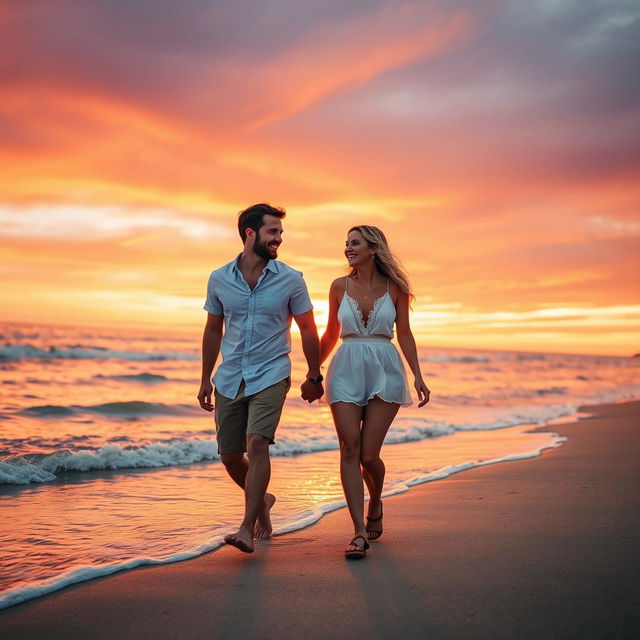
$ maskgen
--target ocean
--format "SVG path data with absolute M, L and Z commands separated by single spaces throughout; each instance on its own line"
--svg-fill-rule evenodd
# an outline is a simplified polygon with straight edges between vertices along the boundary
M 82 581 L 140 565 L 175 562 L 219 548 L 224 534 L 235 530 L 242 517 L 243 496 L 219 463 L 212 416 L 200 409 L 196 400 L 200 375 L 200 336 L 153 332 L 13 325 L 0 327 L 0 609 Z M 427 406 L 402 408 L 390 430 L 382 453 L 387 466 L 386 495 L 408 490 L 414 484 L 437 480 L 472 467 L 539 455 L 544 449 L 561 446 L 564 439 L 553 432 L 553 421 L 575 415 L 578 406 L 640 397 L 640 360 L 634 358 L 419 347 L 419 358 L 433 398 Z M 297 336 L 292 337 L 292 384 L 272 451 L 272 480 L 269 488 L 278 498 L 272 514 L 276 535 L 312 524 L 326 512 L 345 506 L 338 473 L 337 442 L 327 404 L 308 405 L 299 398 L 299 387 L 306 369 Z M 532 425 L 549 425 L 543 432 L 530 433 Z M 336 540 L 337 554 L 344 540 Z

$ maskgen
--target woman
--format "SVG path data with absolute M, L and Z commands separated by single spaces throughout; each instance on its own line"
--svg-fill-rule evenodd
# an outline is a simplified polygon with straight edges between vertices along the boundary
M 350 271 L 349 275 L 335 280 L 330 287 L 328 324 L 321 341 L 321 362 L 325 360 L 341 335 L 342 343 L 331 362 L 327 375 L 326 397 L 330 405 L 340 445 L 340 469 L 342 485 L 356 534 L 345 549 L 345 556 L 351 559 L 364 558 L 370 541 L 379 538 L 383 531 L 383 508 L 381 497 L 386 469 L 380 455 L 383 440 L 401 405 L 411 405 L 406 376 L 399 354 L 392 342 L 394 321 L 399 345 L 415 377 L 414 385 L 422 408 L 428 401 L 430 392 L 421 376 L 415 341 L 409 325 L 409 302 L 412 295 L 407 277 L 390 250 L 384 234 L 376 227 L 363 225 L 349 229 L 345 251 Z M 367 521 L 365 525 L 363 478 L 368 488 L 369 498 Z

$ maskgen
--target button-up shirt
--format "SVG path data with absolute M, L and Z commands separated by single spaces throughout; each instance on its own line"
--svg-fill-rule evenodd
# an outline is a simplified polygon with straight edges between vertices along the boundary
M 204 309 L 210 314 L 224 316 L 224 333 L 221 344 L 222 361 L 215 372 L 213 383 L 220 394 L 229 398 L 236 398 L 241 382 L 245 381 L 245 395 L 252 395 L 288 377 L 291 373 L 290 352 L 290 328 L 292 316 L 303 314 L 313 309 L 302 273 L 277 260 L 268 261 L 252 291 L 238 267 L 239 255 L 235 260 L 212 272 L 209 278 Z

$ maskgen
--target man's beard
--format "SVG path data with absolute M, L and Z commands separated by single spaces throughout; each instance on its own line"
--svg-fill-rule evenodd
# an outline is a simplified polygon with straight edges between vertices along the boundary
M 258 235 L 256 235 L 252 249 L 254 253 L 263 259 L 268 260 L 272 259 L 272 256 L 266 242 L 259 240 Z M 276 249 L 276 256 L 277 254 L 277 247 Z

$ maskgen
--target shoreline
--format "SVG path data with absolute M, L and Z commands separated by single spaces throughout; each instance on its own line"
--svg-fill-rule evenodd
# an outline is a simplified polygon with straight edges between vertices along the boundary
M 221 531 L 196 546 L 174 550 L 171 554 L 163 556 L 142 554 L 107 564 L 95 565 L 76 565 L 54 577 L 12 587 L 0 593 L 0 611 L 50 595 L 66 588 L 113 575 L 120 572 L 141 568 L 168 565 L 195 559 L 224 547 L 223 537 L 225 532 Z M 473 438 L 498 432 L 516 433 L 517 441 L 531 433 L 538 427 L 542 427 L 540 437 L 527 444 L 524 440 L 519 445 L 493 457 L 480 454 L 476 459 L 470 458 L 447 464 L 419 474 L 396 479 L 387 485 L 383 498 L 388 498 L 409 491 L 414 487 L 430 482 L 441 480 L 470 469 L 537 457 L 545 450 L 560 447 L 566 439 L 547 429 L 549 424 L 542 425 L 524 424 L 485 430 L 462 431 L 446 435 L 461 438 Z M 304 508 L 283 521 L 277 517 L 274 523 L 274 537 L 290 534 L 312 526 L 328 514 L 347 506 L 341 491 L 340 496 L 331 501 Z M 409 448 L 438 446 L 439 442 L 430 438 L 417 441 L 387 444 L 385 457 L 391 469 L 403 454 L 409 454 Z M 87 472 L 91 478 L 103 475 L 107 478 L 117 474 L 119 469 L 99 472 Z M 30 489 L 29 485 L 15 485 L 20 490 Z M 79 472 L 76 481 L 82 481 L 83 472 Z M 67 478 L 59 480 L 63 485 L 68 482 Z M 134 473 L 147 470 L 133 469 Z
M 385 533 L 364 562 L 346 563 L 340 554 L 351 530 L 346 509 L 336 510 L 309 527 L 258 544 L 257 553 L 249 557 L 229 547 L 177 564 L 140 568 L 84 583 L 0 611 L 0 623 L 8 638 L 53 637 L 135 637 L 141 632 L 166 637 L 221 637 L 243 632 L 265 638 L 310 637 L 385 637 L 402 633 L 451 637 L 634 637 L 640 628 L 638 612 L 639 508 L 632 495 L 639 485 L 634 453 L 638 450 L 640 401 L 580 408 L 590 415 L 575 422 L 534 427 L 533 431 L 553 431 L 570 438 L 559 448 L 526 460 L 477 467 L 436 482 L 427 482 L 385 501 Z

